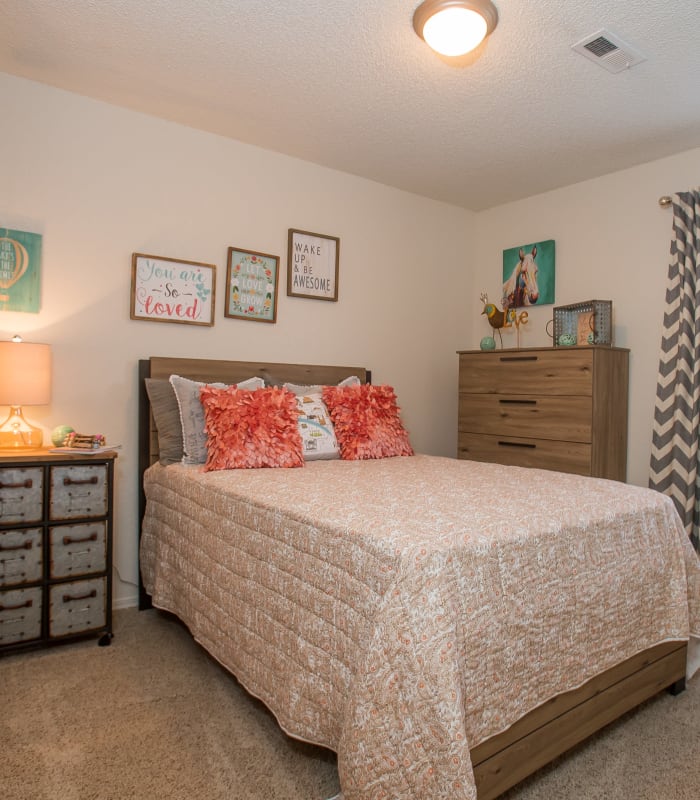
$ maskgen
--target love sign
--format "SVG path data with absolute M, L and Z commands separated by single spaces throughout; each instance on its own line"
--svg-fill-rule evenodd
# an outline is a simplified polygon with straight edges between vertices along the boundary
M 216 269 L 215 265 L 149 255 L 134 252 L 132 261 L 131 319 L 142 319 L 164 322 L 174 322 L 210 326 L 214 324 L 215 281 Z

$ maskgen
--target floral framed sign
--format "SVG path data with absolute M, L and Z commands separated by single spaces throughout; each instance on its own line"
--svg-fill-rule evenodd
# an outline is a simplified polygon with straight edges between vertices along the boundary
M 276 323 L 279 265 L 279 257 L 255 251 L 229 247 L 226 284 L 225 316 L 230 317 L 272 323 Z
M 138 253 L 133 253 L 132 258 L 131 319 L 181 323 L 210 326 L 214 323 L 216 265 Z
M 288 254 L 287 295 L 292 296 L 333 301 L 338 300 L 339 250 L 339 238 L 289 228 L 288 237 Z

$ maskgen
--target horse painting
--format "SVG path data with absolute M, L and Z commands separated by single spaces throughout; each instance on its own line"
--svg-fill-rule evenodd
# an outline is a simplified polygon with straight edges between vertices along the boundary
M 504 310 L 522 307 L 547 305 L 555 302 L 555 241 L 551 239 L 527 243 L 503 250 L 502 273 L 502 305 Z
M 538 284 L 538 266 L 535 260 L 537 253 L 537 245 L 533 245 L 531 252 L 527 253 L 521 248 L 519 252 L 519 259 L 510 276 L 503 284 L 503 298 L 502 303 L 504 308 L 515 308 L 534 305 L 538 302 L 540 295 Z

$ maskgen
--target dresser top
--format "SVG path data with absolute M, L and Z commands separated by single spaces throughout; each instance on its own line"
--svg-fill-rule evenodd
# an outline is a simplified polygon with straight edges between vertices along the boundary
M 592 351 L 614 351 L 629 352 L 629 348 L 623 348 L 605 345 L 588 345 L 556 346 L 551 345 L 549 346 L 522 348 L 497 348 L 493 350 L 485 350 L 477 349 L 456 351 L 458 355 L 465 354 L 482 354 L 489 355 L 503 353 L 515 354 L 520 353 L 553 352 L 569 352 Z
M 56 453 L 47 448 L 26 451 L 18 451 L 11 449 L 0 449 L 0 467 L 12 463 L 23 463 L 27 464 L 53 462 L 68 462 L 81 460 L 86 461 L 98 461 L 108 459 L 115 459 L 118 455 L 117 450 L 110 450 L 93 453 L 89 451 L 72 453 Z

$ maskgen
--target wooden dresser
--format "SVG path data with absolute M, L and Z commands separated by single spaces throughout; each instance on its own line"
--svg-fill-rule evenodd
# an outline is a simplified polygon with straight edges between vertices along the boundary
M 601 346 L 585 346 L 566 348 L 536 348 L 490 351 L 459 351 L 459 399 L 458 454 L 460 458 L 518 466 L 533 467 L 626 481 L 628 385 L 628 350 Z

